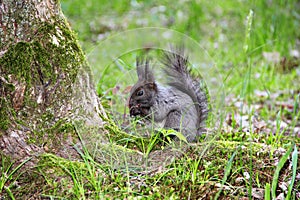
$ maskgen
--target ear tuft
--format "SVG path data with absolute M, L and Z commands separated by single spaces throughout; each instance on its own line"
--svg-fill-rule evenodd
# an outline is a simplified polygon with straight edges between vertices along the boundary
M 136 61 L 137 73 L 139 81 L 142 82 L 142 81 L 147 83 L 152 82 L 154 82 L 154 76 L 150 66 L 150 59 L 148 58 L 142 57 L 144 56 L 140 56 L 136 58 Z

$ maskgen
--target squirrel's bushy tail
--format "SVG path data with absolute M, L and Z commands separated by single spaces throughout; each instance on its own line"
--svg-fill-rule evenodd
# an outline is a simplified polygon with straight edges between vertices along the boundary
M 165 66 L 164 71 L 169 79 L 167 84 L 189 95 L 192 99 L 195 104 L 196 109 L 199 114 L 198 127 L 200 130 L 205 124 L 205 122 L 208 116 L 209 109 L 208 100 L 208 91 L 205 84 L 204 80 L 202 79 L 200 75 L 197 77 L 192 75 L 191 71 L 188 68 L 188 58 L 185 54 L 183 46 L 178 48 L 171 48 L 171 51 L 164 53 L 162 60 L 162 62 Z

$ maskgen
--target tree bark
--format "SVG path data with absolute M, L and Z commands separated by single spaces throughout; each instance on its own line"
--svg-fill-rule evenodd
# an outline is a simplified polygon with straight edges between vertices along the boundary
M 96 95 L 85 58 L 78 44 L 61 11 L 57 1 L 45 0 L 41 1 L 27 0 L 0 0 L 0 106 L 0 147 L 2 154 L 17 160 L 24 160 L 31 156 L 46 152 L 51 152 L 66 157 L 76 153 L 72 145 L 78 141 L 72 122 L 77 120 L 87 124 L 99 127 L 102 131 L 96 130 L 104 141 L 103 121 L 100 117 L 105 115 Z

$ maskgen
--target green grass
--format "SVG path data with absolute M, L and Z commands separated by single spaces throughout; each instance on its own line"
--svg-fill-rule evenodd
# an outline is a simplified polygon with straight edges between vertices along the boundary
M 0 183 L 0 194 L 6 192 L 10 199 L 15 199 L 14 195 L 12 191 L 17 181 L 20 176 L 20 172 L 19 174 L 18 172 L 22 166 L 28 162 L 32 158 L 29 158 L 18 164 L 16 163 L 14 163 L 9 160 L 1 154 L 0 153 L 1 159 L 1 164 L 0 168 L 2 173 L 1 172 Z
M 215 65 L 222 76 L 222 80 L 216 80 L 223 83 L 226 96 L 224 110 L 226 115 L 221 120 L 225 121 L 220 127 L 210 124 L 215 137 L 200 139 L 198 144 L 187 148 L 182 155 L 168 165 L 142 171 L 133 168 L 129 165 L 121 168 L 114 168 L 107 163 L 100 163 L 84 149 L 79 151 L 81 158 L 75 162 L 49 154 L 45 154 L 30 177 L 33 180 L 39 179 L 38 183 L 27 181 L 26 173 L 16 175 L 22 164 L 12 170 L 12 164 L 2 163 L 2 175 L 0 181 L 0 190 L 5 197 L 24 199 L 35 195 L 55 199 L 200 199 L 206 197 L 212 199 L 230 199 L 246 197 L 272 199 L 282 193 L 288 199 L 299 199 L 300 180 L 294 177 L 299 174 L 300 166 L 298 157 L 300 138 L 290 132 L 295 128 L 300 128 L 299 117 L 300 58 L 293 58 L 289 51 L 294 50 L 300 51 L 299 43 L 300 37 L 300 4 L 295 0 L 263 1 L 236 1 L 232 0 L 192 1 L 179 1 L 175 3 L 169 0 L 135 1 L 116 0 L 112 1 L 84 0 L 61 0 L 62 8 L 72 27 L 77 33 L 80 42 L 90 61 L 93 72 L 100 77 L 95 77 L 97 91 L 105 108 L 116 125 L 108 125 L 107 129 L 111 132 L 110 141 L 125 148 L 132 149 L 140 152 L 146 156 L 155 151 L 167 151 L 169 143 L 161 140 L 162 134 L 149 133 L 151 138 L 143 138 L 144 131 L 137 121 L 124 119 L 122 114 L 127 113 L 126 102 L 128 95 L 128 87 L 136 82 L 135 65 L 135 58 L 141 50 L 126 52 L 109 65 L 102 66 L 101 55 L 94 54 L 95 48 L 103 39 L 126 30 L 145 27 L 162 27 L 176 30 L 190 37 L 206 50 L 200 53 L 204 60 L 192 64 L 196 66 L 204 64 Z M 264 53 L 269 52 L 279 56 L 279 64 Z M 207 75 L 202 73 L 206 80 L 214 80 L 214 74 Z M 288 183 L 292 183 L 284 190 L 278 186 L 282 183 Z M 259 122 L 265 122 L 264 128 L 257 128 Z M 34 193 L 23 188 L 38 188 Z M 132 41 L 127 41 L 124 45 L 131 45 Z M 232 123 L 227 122 L 230 113 Z M 129 131 L 128 135 L 118 129 Z M 248 122 L 241 117 L 252 119 Z M 19 187 L 12 186 L 18 181 Z M 265 95 L 259 95 L 262 91 Z M 284 122 L 287 126 L 283 127 Z

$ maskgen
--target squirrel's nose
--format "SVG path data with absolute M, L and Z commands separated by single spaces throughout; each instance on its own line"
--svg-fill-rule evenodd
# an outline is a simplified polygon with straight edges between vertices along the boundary
M 127 103 L 128 103 L 129 108 L 133 107 L 135 104 L 134 100 L 131 98 L 130 98 Z

